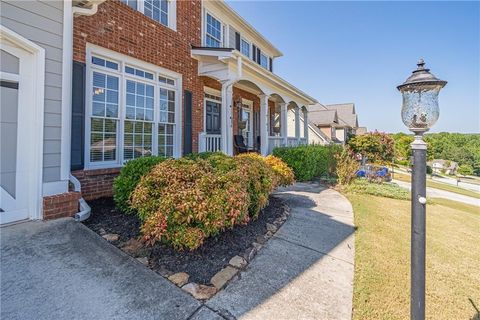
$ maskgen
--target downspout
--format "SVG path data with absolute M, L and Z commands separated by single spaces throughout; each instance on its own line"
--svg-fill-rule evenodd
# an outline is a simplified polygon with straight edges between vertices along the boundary
M 98 10 L 98 5 L 106 0 L 92 0 L 92 7 L 88 8 L 72 7 L 72 13 L 73 17 L 83 15 L 90 16 L 95 14 Z M 79 207 L 80 211 L 75 214 L 74 217 L 75 221 L 80 222 L 85 220 L 89 218 L 91 214 L 91 209 L 85 200 L 84 200 L 82 196 L 79 200 Z M 69 181 L 73 184 L 75 192 L 79 192 L 81 195 L 81 185 L 80 181 L 69 172 Z M 73 33 L 73 30 L 69 31 Z
M 80 212 L 76 213 L 74 217 L 76 221 L 80 222 L 85 220 L 89 218 L 91 214 L 91 209 L 90 207 L 85 200 L 84 200 L 82 196 L 79 200 L 79 202 Z M 81 185 L 79 180 L 70 173 L 69 179 L 71 183 L 72 183 L 74 187 L 74 191 L 77 192 L 81 193 Z

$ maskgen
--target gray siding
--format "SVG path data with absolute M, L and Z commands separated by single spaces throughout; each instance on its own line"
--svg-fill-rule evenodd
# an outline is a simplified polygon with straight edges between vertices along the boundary
M 62 48 L 63 44 L 62 40 L 63 26 L 63 2 L 58 0 L 56 1 L 32 1 L 2 0 L 0 14 L 2 26 L 3 25 L 28 39 L 45 48 L 46 56 L 45 94 L 44 135 L 44 164 L 43 181 L 47 182 L 60 181 L 61 120 L 62 71 Z

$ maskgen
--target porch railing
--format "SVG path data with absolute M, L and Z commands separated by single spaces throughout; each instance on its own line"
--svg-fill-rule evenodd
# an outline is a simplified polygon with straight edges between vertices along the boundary
M 208 134 L 202 131 L 199 135 L 199 152 L 214 152 L 221 151 L 221 134 Z
M 287 141 L 286 145 L 283 137 L 271 136 L 269 138 L 269 144 L 268 153 L 271 154 L 274 148 L 279 147 L 287 146 L 288 147 L 294 147 L 299 145 L 303 145 L 307 144 L 307 139 L 305 138 L 287 137 Z

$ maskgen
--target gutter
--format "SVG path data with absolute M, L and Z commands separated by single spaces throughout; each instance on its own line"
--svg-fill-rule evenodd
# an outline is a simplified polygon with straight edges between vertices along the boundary
M 74 16 L 79 16 L 83 15 L 88 16 L 94 15 L 98 10 L 98 5 L 99 5 L 105 1 L 106 0 L 90 0 L 92 1 L 87 1 L 93 5 L 90 8 L 84 7 L 73 6 L 72 8 L 72 12 Z

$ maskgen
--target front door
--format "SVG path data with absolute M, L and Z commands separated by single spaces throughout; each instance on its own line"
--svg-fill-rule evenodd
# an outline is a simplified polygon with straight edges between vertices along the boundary
M 205 119 L 206 123 L 206 133 L 209 134 L 221 134 L 221 104 L 208 100 L 206 100 L 206 115 Z
M 30 84 L 31 80 L 28 60 L 32 56 L 22 49 L 6 44 L 2 38 L 0 53 L 0 151 L 0 224 L 13 222 L 29 218 L 29 191 L 31 187 L 29 183 L 29 176 L 36 173 L 28 172 L 29 162 L 32 157 L 29 150 L 33 147 L 27 133 L 32 129 L 28 126 L 29 110 L 30 105 L 26 102 L 33 96 Z M 22 65 L 26 58 L 28 63 Z

